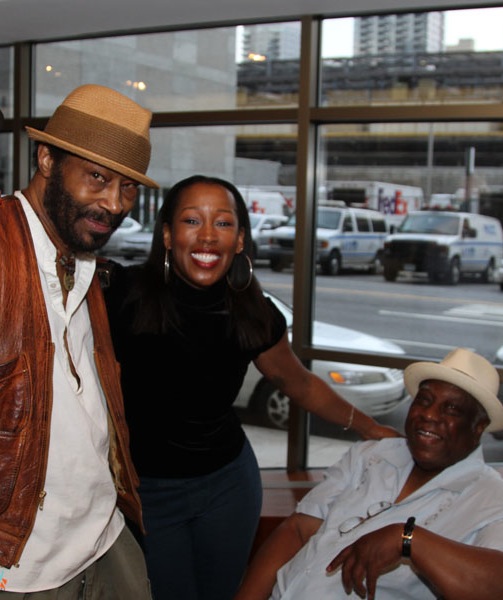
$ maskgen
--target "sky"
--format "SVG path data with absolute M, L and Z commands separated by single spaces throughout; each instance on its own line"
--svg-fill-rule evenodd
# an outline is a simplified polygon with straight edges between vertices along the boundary
M 461 38 L 470 38 L 475 40 L 475 51 L 503 50 L 503 8 L 489 8 L 485 9 L 474 9 L 446 11 L 444 43 L 448 45 L 456 45 Z M 324 28 L 322 53 L 324 57 L 345 57 L 353 55 L 353 18 L 348 18 L 331 20 L 335 28 L 328 24 Z

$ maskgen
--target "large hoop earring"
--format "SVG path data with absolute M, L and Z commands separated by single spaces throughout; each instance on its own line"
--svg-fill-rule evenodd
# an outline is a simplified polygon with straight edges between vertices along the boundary
M 169 252 L 167 248 L 165 252 L 164 267 L 164 281 L 166 285 L 168 282 L 170 269 Z
M 250 286 L 253 276 L 253 265 L 249 256 L 244 252 L 235 255 L 231 267 L 226 277 L 229 287 L 236 292 L 243 292 Z M 246 260 L 245 266 L 241 261 L 241 266 L 239 263 L 239 256 Z M 243 282 L 244 279 L 244 286 Z

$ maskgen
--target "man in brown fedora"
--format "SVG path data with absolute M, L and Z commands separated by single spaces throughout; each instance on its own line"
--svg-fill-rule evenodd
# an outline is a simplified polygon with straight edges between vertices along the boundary
M 138 481 L 129 453 L 129 438 L 125 420 L 118 367 L 114 355 L 94 252 L 103 246 L 134 205 L 140 185 L 159 187 L 145 174 L 149 165 L 151 112 L 111 88 L 85 84 L 71 92 L 54 113 L 43 131 L 27 127 L 28 135 L 37 142 L 37 170 L 25 190 L 0 198 L 0 587 L 5 597 L 69 600 L 146 600 L 151 598 L 142 552 L 124 521 L 128 518 L 142 528 L 141 506 L 136 489 Z
M 447 355 L 440 363 L 424 362 L 412 363 L 404 372 L 405 385 L 413 399 L 405 423 L 406 437 L 356 443 L 341 460 L 327 471 L 326 478 L 301 500 L 295 512 L 276 529 L 254 557 L 236 600 L 339 600 L 345 597 L 390 600 L 423 600 L 438 598 L 472 600 L 503 599 L 503 477 L 484 462 L 480 441 L 481 433 L 503 429 L 503 407 L 497 396 L 500 382 L 498 372 L 484 357 L 460 347 Z

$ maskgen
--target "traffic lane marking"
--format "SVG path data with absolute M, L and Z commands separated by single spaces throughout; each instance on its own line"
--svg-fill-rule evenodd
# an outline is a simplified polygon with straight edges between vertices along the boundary
M 450 316 L 446 314 L 434 315 L 427 313 L 422 314 L 402 311 L 391 311 L 382 309 L 378 311 L 379 315 L 387 316 L 402 317 L 409 319 L 428 320 L 433 321 L 431 320 L 446 322 L 445 321 L 469 324 L 480 325 L 485 325 L 495 327 L 503 327 L 503 316 L 501 320 L 488 320 L 481 318 L 474 318 Z

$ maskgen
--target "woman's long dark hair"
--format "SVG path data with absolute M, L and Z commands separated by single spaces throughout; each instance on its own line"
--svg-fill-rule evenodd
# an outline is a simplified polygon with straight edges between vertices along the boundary
M 163 238 L 163 227 L 165 223 L 172 227 L 174 217 L 182 192 L 193 184 L 204 183 L 222 186 L 230 192 L 235 199 L 239 228 L 244 230 L 244 247 L 242 253 L 235 256 L 228 273 L 232 286 L 226 285 L 225 301 L 231 317 L 231 329 L 235 332 L 241 348 L 253 348 L 269 342 L 271 334 L 271 310 L 263 295 L 261 287 L 255 275 L 251 276 L 250 284 L 244 289 L 250 277 L 250 263 L 245 259 L 245 254 L 251 259 L 253 250 L 250 224 L 248 212 L 244 199 L 237 188 L 227 180 L 203 175 L 194 175 L 178 182 L 168 190 L 156 219 L 150 253 L 138 273 L 137 284 L 133 284 L 128 300 L 134 301 L 137 306 L 133 329 L 137 332 L 164 333 L 174 328 L 183 330 L 172 292 L 173 276 L 165 283 L 164 268 L 166 251 Z

